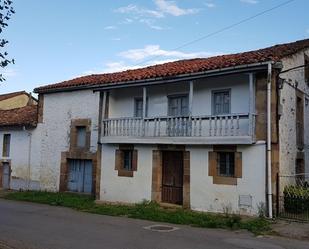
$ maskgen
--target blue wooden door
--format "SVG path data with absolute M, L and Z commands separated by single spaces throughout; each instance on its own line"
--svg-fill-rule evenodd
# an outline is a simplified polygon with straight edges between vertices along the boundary
M 73 192 L 88 193 L 92 193 L 92 161 L 90 160 L 84 160 L 70 159 L 69 162 L 68 187 L 67 185 L 68 190 Z
M 10 168 L 9 163 L 4 162 L 2 165 L 3 165 L 3 170 L 2 183 L 2 187 L 5 189 L 9 189 L 10 187 Z

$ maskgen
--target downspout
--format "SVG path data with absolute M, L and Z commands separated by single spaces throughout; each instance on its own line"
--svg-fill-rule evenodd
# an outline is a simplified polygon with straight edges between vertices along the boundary
M 271 157 L 271 91 L 272 71 L 272 64 L 270 63 L 268 64 L 267 81 L 267 190 L 268 210 L 268 216 L 269 218 L 273 218 L 272 209 L 272 186 L 271 167 L 271 162 L 272 164 Z
M 27 133 L 27 134 L 29 138 L 29 143 L 28 147 L 29 145 L 28 154 L 28 175 L 27 186 L 27 190 L 31 189 L 30 188 L 31 176 L 31 155 L 32 139 L 32 134 L 29 130 Z M 27 131 L 25 125 L 23 128 L 24 131 Z

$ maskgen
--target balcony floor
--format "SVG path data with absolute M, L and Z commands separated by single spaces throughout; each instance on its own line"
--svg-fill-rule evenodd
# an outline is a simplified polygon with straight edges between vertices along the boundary
M 102 137 L 101 143 L 110 144 L 184 144 L 201 145 L 224 144 L 250 144 L 254 143 L 254 142 L 251 136 L 224 136 L 218 137 L 220 136 L 214 137 L 143 137 L 121 136 Z

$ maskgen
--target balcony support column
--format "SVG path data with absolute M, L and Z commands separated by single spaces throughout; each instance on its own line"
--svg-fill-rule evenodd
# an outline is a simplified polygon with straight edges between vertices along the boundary
M 145 119 L 147 115 L 147 88 L 145 87 L 143 87 L 143 116 L 142 129 L 142 133 L 144 137 L 146 133 L 145 130 Z
M 193 81 L 190 81 L 189 84 L 189 117 L 193 116 L 192 115 L 193 98 L 193 88 L 194 86 Z
M 254 86 L 255 76 L 253 73 L 249 73 L 249 134 L 254 140 L 255 132 L 255 95 Z

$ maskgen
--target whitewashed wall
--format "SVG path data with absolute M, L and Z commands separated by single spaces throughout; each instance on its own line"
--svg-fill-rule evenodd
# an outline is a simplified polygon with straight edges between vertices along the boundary
M 91 118 L 91 142 L 90 149 L 93 153 L 97 150 L 98 132 L 99 92 L 94 93 L 92 90 L 82 90 L 84 91 L 79 91 L 45 94 L 44 97 L 44 106 L 41 142 L 41 147 L 40 178 L 42 189 L 57 191 L 59 187 L 60 168 L 61 152 L 68 151 L 69 149 L 69 142 L 71 120 L 80 118 L 84 119 Z
M 289 84 L 284 84 L 283 88 L 280 92 L 280 103 L 282 106 L 282 115 L 279 122 L 280 146 L 280 174 L 295 174 L 295 163 L 297 150 L 296 141 L 296 102 L 295 89 L 288 85 Z M 305 83 L 304 74 L 304 68 L 300 69 L 281 74 L 281 78 L 287 79 L 292 85 L 298 84 L 299 89 L 309 95 L 309 86 Z M 308 100 L 304 102 L 304 112 L 305 116 L 304 121 L 305 137 L 304 141 L 305 147 L 305 164 L 306 172 L 309 173 L 309 110 L 308 99 L 309 101 L 308 95 L 304 97 Z M 286 58 L 282 60 L 283 64 L 283 70 L 289 69 L 297 66 L 304 65 L 304 52 L 300 52 L 292 56 Z M 309 57 L 309 49 L 305 52 Z
M 10 188 L 15 190 L 24 189 L 32 189 L 36 190 L 40 189 L 40 147 L 40 128 L 27 130 L 19 129 L 12 130 L 8 129 L 0 131 L 0 152 L 1 150 L 0 160 L 10 160 L 11 164 L 11 170 Z M 10 153 L 9 157 L 5 158 L 2 157 L 3 135 L 5 134 L 11 134 L 10 149 Z
M 200 211 L 223 212 L 226 207 L 232 212 L 250 215 L 254 215 L 258 213 L 258 206 L 261 202 L 265 204 L 265 167 L 265 144 L 256 144 L 258 145 L 242 146 L 237 146 L 237 150 L 242 153 L 242 178 L 237 178 L 237 185 L 223 185 L 213 184 L 213 177 L 208 175 L 208 153 L 212 149 L 209 147 L 186 147 L 190 152 L 190 187 L 191 209 Z M 252 206 L 239 206 L 239 197 L 241 196 L 252 197 Z
M 231 89 L 231 113 L 249 113 L 249 79 L 247 74 L 238 74 L 238 75 L 215 77 L 199 80 L 194 83 L 193 110 L 193 115 L 210 115 L 212 106 L 212 90 L 227 89 Z M 148 117 L 159 116 L 166 116 L 168 108 L 168 95 L 179 94 L 189 94 L 189 82 L 181 82 L 183 83 L 178 83 L 147 87 L 148 107 Z M 112 90 L 110 95 L 109 118 L 126 117 L 134 117 L 134 97 L 142 97 L 142 87 L 131 87 L 133 88 L 119 89 Z
M 136 203 L 141 201 L 145 199 L 150 201 L 151 197 L 152 169 L 152 150 L 156 149 L 155 146 L 147 145 L 135 145 L 134 149 L 138 150 L 138 160 L 137 171 L 135 171 L 133 177 L 122 177 L 118 176 L 118 172 L 115 168 L 115 150 L 118 149 L 118 146 L 110 145 L 103 145 L 102 150 L 102 168 L 100 190 L 100 200 L 113 202 Z
M 243 177 L 238 180 L 237 186 L 225 185 L 217 185 L 212 183 L 212 177 L 208 176 L 208 151 L 210 151 L 210 147 L 202 146 L 186 146 L 190 153 L 190 186 L 191 208 L 195 210 L 217 212 L 223 212 L 223 208 L 230 207 L 232 212 L 234 212 L 251 215 L 257 214 L 257 207 L 260 202 L 265 203 L 265 143 L 251 146 L 238 146 L 238 151 L 242 151 L 243 163 Z M 152 150 L 157 148 L 154 146 L 150 146 L 136 145 L 135 147 L 138 151 L 138 165 L 133 177 L 119 177 L 115 168 L 115 150 L 119 147 L 112 145 L 104 145 L 102 149 L 102 172 L 101 179 L 100 200 L 104 201 L 117 202 L 137 203 L 145 199 L 151 201 L 152 169 Z M 239 195 L 252 196 L 252 207 L 239 207 Z

